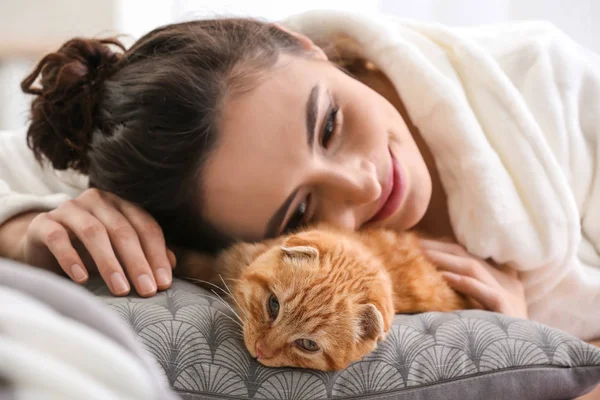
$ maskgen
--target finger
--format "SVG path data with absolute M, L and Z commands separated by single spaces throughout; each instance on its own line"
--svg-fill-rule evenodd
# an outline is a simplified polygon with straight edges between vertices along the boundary
M 175 268 L 177 264 L 177 259 L 175 254 L 171 249 L 167 249 L 167 254 L 170 264 L 172 268 Z
M 491 311 L 501 312 L 501 297 L 498 291 L 478 280 L 468 276 L 463 276 L 449 272 L 443 272 L 442 274 L 450 286 L 452 288 L 458 292 L 471 297 L 482 305 L 482 306 Z
M 147 260 L 153 272 L 159 289 L 164 290 L 170 288 L 172 281 L 172 272 L 173 264 L 169 257 L 163 232 L 159 225 L 152 216 L 140 208 L 119 198 L 116 203 L 119 209 L 132 225 L 136 232 Z
M 496 280 L 484 267 L 480 262 L 472 258 L 463 257 L 435 250 L 428 250 L 426 253 L 427 258 L 435 264 L 440 269 L 476 279 L 486 284 L 494 287 L 498 286 L 498 282 Z
M 57 209 L 50 212 L 49 214 L 52 219 L 64 226 L 74 233 L 83 244 L 90 254 L 94 262 L 97 266 L 99 272 L 113 294 L 119 296 L 125 295 L 130 292 L 130 287 L 125 276 L 122 266 L 117 259 L 113 249 L 106 229 L 99 220 L 88 212 L 80 208 L 73 202 L 67 202 Z
M 434 250 L 451 254 L 459 256 L 466 256 L 470 254 L 461 246 L 455 243 L 440 241 L 437 240 L 421 239 L 420 243 L 424 250 Z
M 473 255 L 468 252 L 464 247 L 460 245 L 455 243 L 433 240 L 421 239 L 421 245 L 425 251 L 434 250 L 455 255 L 458 256 L 471 258 L 477 260 L 484 269 L 491 274 L 494 278 L 499 279 L 499 274 L 495 267 L 491 265 L 485 260 L 479 257 Z
M 47 217 L 47 214 L 43 213 L 32 220 L 31 225 L 32 238 L 36 241 L 44 244 L 56 259 L 62 269 L 73 281 L 81 284 L 86 282 L 89 276 L 79 255 L 72 245 L 69 235 L 64 227 Z
M 496 265 L 496 269 L 502 273 L 503 273 L 511 277 L 516 278 L 518 277 L 518 271 L 515 269 L 505 264 L 498 264 L 500 265 Z
M 128 275 L 138 294 L 143 297 L 150 297 L 157 293 L 157 285 L 153 273 L 136 232 L 130 221 L 117 210 L 112 203 L 106 202 L 104 203 L 100 202 L 93 209 L 92 213 L 106 228 L 111 244 L 116 251 L 120 260 L 124 265 Z

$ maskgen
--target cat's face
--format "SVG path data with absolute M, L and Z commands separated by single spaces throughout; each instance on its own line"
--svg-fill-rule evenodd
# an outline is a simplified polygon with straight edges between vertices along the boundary
M 301 235 L 289 238 L 284 246 L 273 248 L 263 254 L 248 267 L 236 285 L 234 296 L 244 320 L 243 329 L 245 344 L 251 355 L 264 365 L 273 367 L 286 366 L 309 368 L 324 370 L 338 370 L 359 359 L 373 350 L 389 329 L 393 314 L 391 290 L 387 275 L 360 256 L 350 244 L 341 242 L 332 237 L 309 238 Z

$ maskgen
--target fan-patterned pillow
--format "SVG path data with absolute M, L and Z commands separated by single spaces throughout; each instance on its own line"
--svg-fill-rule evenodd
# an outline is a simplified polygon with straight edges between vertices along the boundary
M 449 313 L 427 313 L 410 316 L 398 315 L 388 336 L 371 355 L 351 365 L 345 370 L 333 373 L 287 368 L 275 369 L 264 367 L 251 358 L 244 346 L 239 325 L 227 306 L 215 295 L 187 282 L 176 279 L 171 289 L 148 299 L 131 296 L 123 298 L 112 297 L 101 280 L 94 280 L 88 285 L 108 306 L 116 311 L 137 333 L 139 338 L 163 369 L 171 386 L 184 399 L 253 399 L 292 400 L 345 399 L 421 399 L 434 398 L 479 399 L 559 399 L 576 397 L 592 389 L 600 380 L 600 350 L 560 331 L 531 321 L 508 318 L 500 314 L 474 310 Z

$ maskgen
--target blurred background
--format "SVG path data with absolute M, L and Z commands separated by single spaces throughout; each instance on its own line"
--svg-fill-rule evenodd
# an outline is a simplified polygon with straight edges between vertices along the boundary
M 514 20 L 533 19 L 549 20 L 580 43 L 600 54 L 600 2 L 593 0 L 480 0 L 301 0 L 297 1 L 279 0 L 90 0 L 0 0 L 0 130 L 20 128 L 26 124 L 29 99 L 20 92 L 19 83 L 46 52 L 55 50 L 66 40 L 74 36 L 102 37 L 124 33 L 123 41 L 128 44 L 151 29 L 167 23 L 198 18 L 205 18 L 215 14 L 260 17 L 269 20 L 277 20 L 291 14 L 314 8 L 329 8 L 362 11 L 378 10 L 401 17 L 440 22 L 452 25 L 470 25 Z

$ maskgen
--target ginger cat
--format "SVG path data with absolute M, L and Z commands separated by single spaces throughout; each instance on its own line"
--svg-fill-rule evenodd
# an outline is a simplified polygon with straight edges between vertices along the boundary
M 242 320 L 245 345 L 252 356 L 265 366 L 274 367 L 288 366 L 317 369 L 325 371 L 340 370 L 374 350 L 389 330 L 395 314 L 478 308 L 476 303 L 451 289 L 433 264 L 426 259 L 419 247 L 417 235 L 410 233 L 399 234 L 388 230 L 375 229 L 356 232 L 348 232 L 326 227 L 319 227 L 264 242 L 237 244 L 213 257 L 197 253 L 184 253 L 176 270 L 181 277 L 206 279 L 222 287 L 225 281 L 231 290 L 232 302 Z

